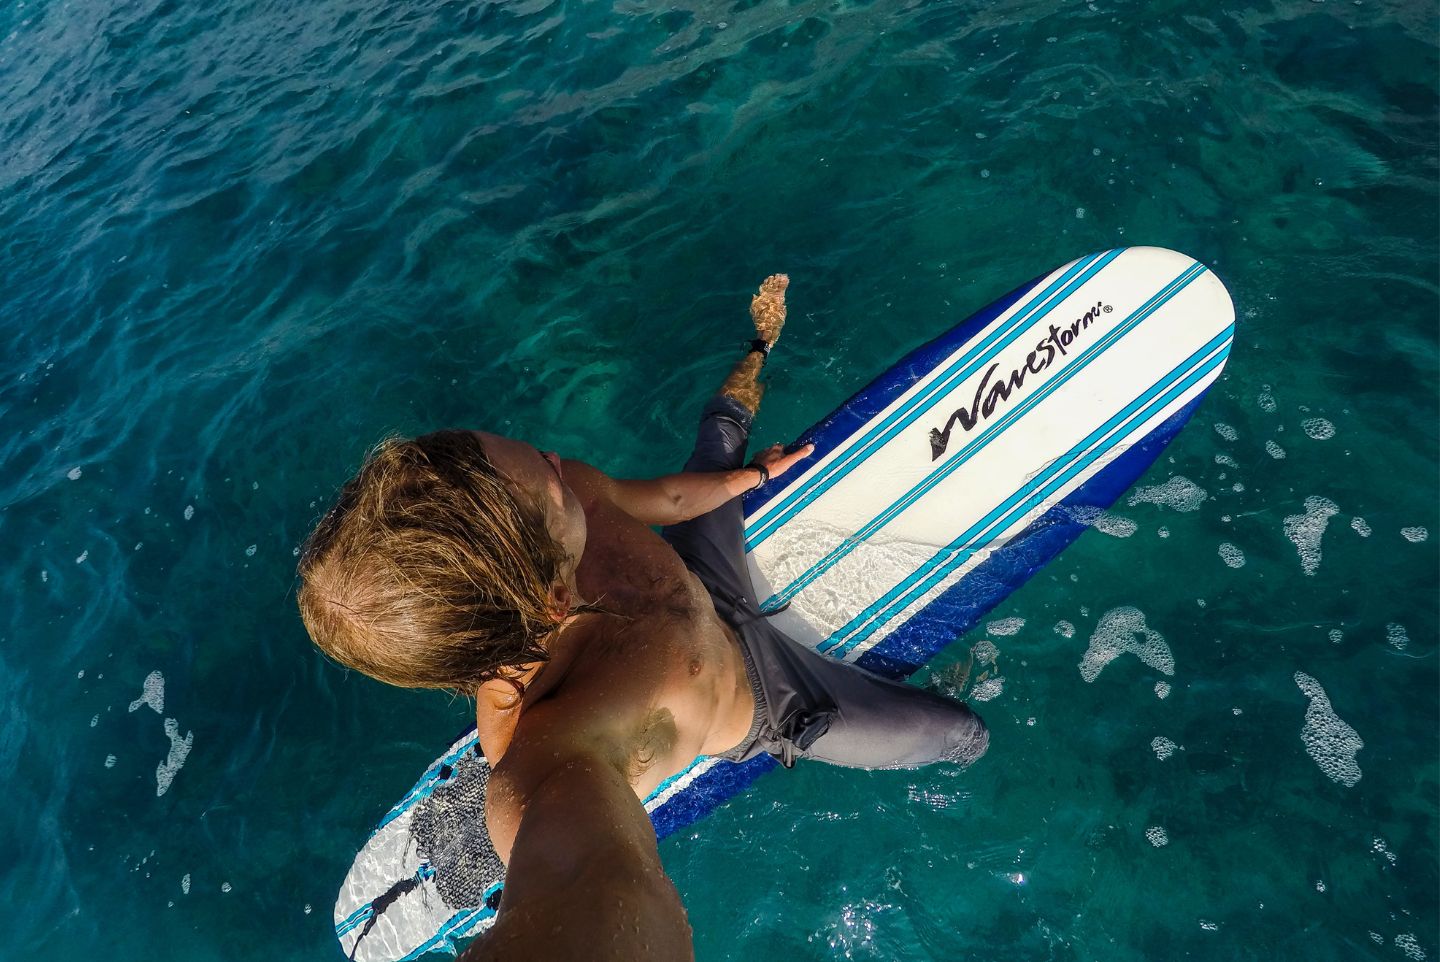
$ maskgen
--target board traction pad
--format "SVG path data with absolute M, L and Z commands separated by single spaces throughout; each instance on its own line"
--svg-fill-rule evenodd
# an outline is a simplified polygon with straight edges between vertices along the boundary
M 1222 369 L 1233 338 L 1234 309 L 1222 284 L 1203 266 L 1184 255 L 1157 248 L 1125 248 L 1088 255 L 1015 290 L 903 358 L 798 439 L 817 448 L 779 482 L 745 497 L 746 533 L 753 579 L 779 627 L 800 642 L 888 677 L 905 678 L 967 630 L 1076 538 L 1146 470 L 1189 418 Z M 336 933 L 348 958 L 388 962 L 457 949 L 457 942 L 493 924 L 504 873 L 485 830 L 482 801 L 489 772 L 471 729 L 458 738 L 384 818 L 354 862 L 336 902 Z M 741 765 L 702 757 L 658 787 L 644 802 L 660 839 L 693 823 L 778 764 L 763 754 Z

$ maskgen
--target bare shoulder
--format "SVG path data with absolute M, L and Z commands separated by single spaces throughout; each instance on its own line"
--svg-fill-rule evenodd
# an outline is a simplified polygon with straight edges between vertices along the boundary
M 613 478 L 591 465 L 582 461 L 561 458 L 561 466 L 564 480 L 583 502 L 603 497 L 606 501 L 613 501 L 616 482 Z
M 591 628 L 580 652 L 554 690 L 523 710 L 505 754 L 492 771 L 485 817 L 498 853 L 505 860 L 529 800 L 548 780 L 577 765 L 608 767 L 633 782 L 637 738 L 652 728 L 655 706 L 662 699 L 675 637 L 666 617 L 652 616 L 629 619 L 611 615 Z

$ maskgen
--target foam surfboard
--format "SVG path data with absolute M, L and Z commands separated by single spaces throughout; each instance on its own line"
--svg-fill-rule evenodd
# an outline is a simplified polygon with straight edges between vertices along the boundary
M 745 497 L 746 549 L 757 591 L 781 629 L 821 653 L 891 677 L 906 677 L 964 632 L 1074 540 L 1144 472 L 1190 416 L 1223 367 L 1233 339 L 1234 308 L 1222 283 L 1205 266 L 1184 255 L 1160 248 L 1128 248 L 1087 255 L 1018 288 L 905 357 L 799 438 L 816 444 L 815 452 L 782 478 Z M 471 729 L 452 744 L 383 819 L 355 860 L 335 906 L 336 933 L 349 958 L 388 962 L 449 950 L 494 922 L 504 873 L 485 832 L 483 801 L 489 771 Z M 644 803 L 661 838 L 695 822 L 778 763 L 764 755 L 740 765 L 705 757 L 660 785 Z

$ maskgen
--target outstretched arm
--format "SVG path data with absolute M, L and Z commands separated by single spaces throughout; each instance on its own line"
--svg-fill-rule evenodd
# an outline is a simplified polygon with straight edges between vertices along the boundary
M 532 959 L 584 962 L 632 962 L 637 959 L 693 960 L 692 934 L 679 896 L 661 865 L 653 827 L 638 798 L 619 770 L 597 759 L 583 757 L 565 762 L 529 794 L 509 854 L 506 882 L 495 926 L 467 950 L 461 962 Z
M 649 525 L 674 525 L 705 514 L 730 500 L 756 487 L 762 476 L 756 468 L 747 466 L 730 471 L 679 473 L 652 479 L 614 479 L 583 463 L 566 461 L 565 466 L 566 475 L 585 473 L 591 486 L 602 492 L 618 507 L 642 523 Z M 753 460 L 764 466 L 770 478 L 777 478 L 814 451 L 814 445 L 807 444 L 788 454 L 777 444 L 757 455 Z

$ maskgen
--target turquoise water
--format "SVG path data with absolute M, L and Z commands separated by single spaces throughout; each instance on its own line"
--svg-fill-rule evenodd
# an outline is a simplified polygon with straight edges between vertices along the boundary
M 784 440 L 826 412 L 899 354 L 1025 279 L 1088 251 L 1130 243 L 1174 247 L 1208 262 L 1232 289 L 1241 325 L 1226 377 L 1142 485 L 1183 476 L 1209 494 L 1196 510 L 1121 502 L 1124 537 L 1093 531 L 993 614 L 1026 622 L 1010 636 L 976 629 L 918 680 L 944 687 L 972 644 L 994 641 L 1005 689 L 982 708 L 995 733 L 989 755 L 971 771 L 852 772 L 811 765 L 772 775 L 661 850 L 690 912 L 700 959 L 1433 959 L 1440 955 L 1440 729 L 1437 654 L 1437 23 L 1433 4 L 1401 2 L 1095 3 L 469 4 L 455 2 L 32 0 L 0 8 L 0 527 L 8 552 L 0 636 L 0 767 L 8 776 L 0 833 L 0 958 L 336 959 L 329 909 L 352 854 L 380 815 L 467 720 L 468 705 L 347 676 L 312 652 L 294 611 L 294 547 L 367 447 L 387 432 L 485 425 L 633 475 L 678 465 L 696 412 L 746 338 L 748 294 L 768 272 L 790 273 L 791 323 L 773 361 L 758 437 Z M 1135 606 L 1174 653 L 1173 677 L 1125 653 L 1087 683 L 1078 666 L 1106 612 Z M 1363 742 L 1354 784 L 1333 781 L 1306 751 L 1303 671 Z M 1311 574 L 1284 530 L 1310 497 L 1334 503 Z

